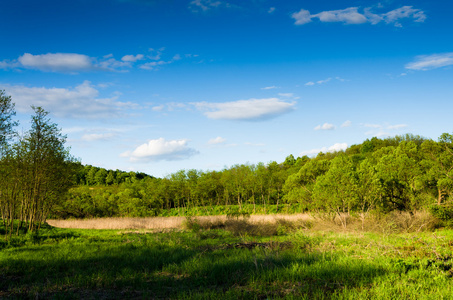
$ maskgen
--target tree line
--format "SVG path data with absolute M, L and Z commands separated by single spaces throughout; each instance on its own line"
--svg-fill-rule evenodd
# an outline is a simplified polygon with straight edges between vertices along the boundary
M 293 207 L 298 211 L 326 211 L 339 213 L 362 212 L 376 209 L 385 213 L 393 210 L 410 211 L 427 208 L 433 205 L 447 205 L 451 202 L 453 190 L 453 135 L 445 133 L 436 141 L 410 134 L 381 139 L 376 137 L 368 139 L 361 144 L 351 146 L 345 150 L 332 153 L 320 153 L 314 158 L 288 156 L 283 163 L 274 162 L 253 164 L 239 164 L 218 171 L 181 170 L 163 178 L 154 178 L 147 175 L 140 179 L 133 176 L 128 180 L 119 184 L 92 184 L 86 183 L 70 190 L 68 197 L 59 208 L 58 217 L 153 216 L 170 209 L 223 206 L 236 206 L 241 210 L 243 206 L 261 207 L 274 206 L 277 213 L 282 205 Z M 105 170 L 104 174 L 113 172 Z

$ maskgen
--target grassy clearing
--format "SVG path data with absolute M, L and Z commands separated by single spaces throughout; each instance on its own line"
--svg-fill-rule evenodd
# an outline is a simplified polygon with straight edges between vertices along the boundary
M 252 222 L 244 218 L 205 221 L 192 218 L 185 221 L 186 230 L 168 230 L 164 232 L 151 232 L 144 230 L 97 230 L 61 229 L 48 226 L 37 234 L 26 234 L 8 241 L 0 240 L 0 298 L 120 299 L 124 298 L 145 299 L 208 299 L 212 298 L 233 299 L 448 299 L 452 296 L 453 255 L 452 250 L 453 230 L 424 231 L 426 220 L 407 222 L 396 221 L 385 230 L 361 231 L 360 219 L 350 220 L 347 229 L 333 221 L 322 231 L 315 229 L 318 225 L 312 220 L 312 227 L 308 228 L 308 221 L 275 219 L 264 222 Z M 253 231 L 267 223 L 268 229 Z M 405 215 L 395 217 L 407 221 Z M 330 223 L 326 219 L 324 227 Z

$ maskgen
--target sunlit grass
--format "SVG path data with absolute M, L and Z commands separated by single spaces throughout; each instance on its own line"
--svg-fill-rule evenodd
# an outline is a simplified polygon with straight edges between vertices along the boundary
M 297 228 L 277 235 L 251 235 L 244 232 L 238 235 L 233 230 L 194 228 L 190 230 L 170 230 L 166 232 L 66 229 L 47 227 L 37 234 L 25 234 L 8 241 L 1 239 L 0 262 L 0 298 L 122 299 L 126 298 L 167 299 L 277 299 L 281 298 L 296 299 L 450 299 L 452 292 L 453 263 L 452 259 L 453 231 L 449 230 L 403 233 L 345 231 L 339 226 L 337 231 L 316 231 L 312 229 Z

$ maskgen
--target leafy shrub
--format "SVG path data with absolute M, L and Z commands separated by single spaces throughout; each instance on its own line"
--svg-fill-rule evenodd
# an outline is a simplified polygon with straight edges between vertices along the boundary
M 201 227 L 201 226 L 199 223 L 198 219 L 190 217 L 186 217 L 186 219 L 184 223 L 184 227 L 189 230 L 193 231 L 191 232 L 197 233 L 200 231 Z
M 443 221 L 450 222 L 452 222 L 453 220 L 453 208 L 451 207 L 442 206 L 438 205 L 431 205 L 429 208 L 429 212 L 435 217 Z

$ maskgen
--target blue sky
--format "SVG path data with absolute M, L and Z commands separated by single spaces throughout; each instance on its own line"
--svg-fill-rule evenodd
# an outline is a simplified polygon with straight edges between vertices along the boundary
M 374 136 L 383 137 L 412 132 L 435 140 L 444 132 L 452 132 L 453 86 L 453 4 L 448 1 L 409 0 L 367 1 L 183 0 L 84 0 L 62 1 L 2 0 L 0 4 L 2 45 L 0 49 L 0 85 L 15 101 L 20 132 L 28 129 L 32 105 L 42 105 L 66 135 L 72 154 L 84 163 L 112 169 L 139 171 L 161 177 L 182 169 L 218 170 L 236 164 L 281 161 L 290 154 L 301 156 L 342 149 Z

